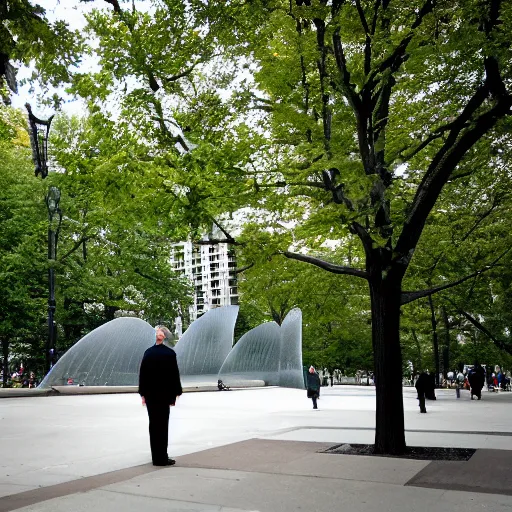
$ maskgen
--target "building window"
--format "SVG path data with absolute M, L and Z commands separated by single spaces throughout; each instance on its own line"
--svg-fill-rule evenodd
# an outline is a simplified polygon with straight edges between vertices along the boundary
M 238 305 L 238 296 L 233 296 L 235 297 L 231 297 L 230 302 L 231 305 Z

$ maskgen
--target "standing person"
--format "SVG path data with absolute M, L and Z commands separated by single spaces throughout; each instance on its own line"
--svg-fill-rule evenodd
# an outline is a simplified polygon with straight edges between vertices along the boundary
M 465 379 L 465 377 L 461 370 L 459 371 L 456 377 L 456 398 L 460 398 L 460 389 L 462 389 L 464 385 Z
M 320 390 L 320 379 L 318 374 L 313 366 L 310 366 L 308 375 L 307 376 L 307 397 L 312 399 L 313 405 L 313 409 L 318 409 L 317 404 L 317 399 L 319 398 Z
M 432 381 L 429 374 L 425 372 L 422 372 L 416 381 L 415 385 L 418 395 L 419 405 L 421 413 L 426 413 L 425 400 L 426 396 L 428 396 L 431 390 Z
M 173 349 L 169 348 L 163 344 L 164 339 L 172 334 L 165 326 L 156 326 L 156 344 L 145 351 L 140 367 L 139 378 L 139 393 L 142 399 L 142 405 L 147 407 L 149 419 L 149 434 L 153 465 L 158 466 L 169 466 L 175 464 L 175 460 L 168 457 L 167 451 L 168 441 L 168 430 L 170 406 L 175 406 L 176 398 L 182 394 L 182 389 L 176 355 Z
M 476 396 L 478 400 L 481 400 L 481 392 L 484 385 L 485 379 L 485 374 L 483 368 L 476 362 L 474 366 L 470 371 L 468 375 L 469 385 L 470 383 L 471 400 L 474 400 L 473 396 Z

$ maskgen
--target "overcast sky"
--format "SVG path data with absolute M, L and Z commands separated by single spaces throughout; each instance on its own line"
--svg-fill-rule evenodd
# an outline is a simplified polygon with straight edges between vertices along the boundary
M 93 4 L 85 4 L 81 3 L 77 0 L 36 0 L 35 2 L 45 9 L 48 20 L 52 22 L 58 19 L 66 20 L 71 30 L 83 30 L 86 22 L 84 17 L 84 13 L 92 11 Z M 28 102 L 30 103 L 36 116 L 43 118 L 49 117 L 53 112 L 52 108 L 38 105 L 37 95 L 41 93 L 40 88 L 36 87 L 35 93 L 30 93 L 28 84 L 21 86 L 20 81 L 31 76 L 33 68 L 20 67 L 17 74 L 18 84 L 18 94 L 13 94 L 11 98 L 13 107 L 25 110 L 24 104 Z M 82 101 L 67 96 L 62 108 L 66 113 L 73 114 L 78 114 L 84 111 L 84 105 Z M 84 61 L 84 70 L 94 63 Z M 52 89 L 47 95 L 51 97 L 55 89 Z M 97 7 L 100 2 L 93 2 Z
M 89 3 L 82 3 L 77 0 L 34 0 L 33 4 L 38 4 L 46 10 L 46 17 L 51 22 L 58 20 L 65 20 L 68 24 L 70 30 L 84 30 L 86 23 L 84 14 L 91 12 L 94 8 L 98 8 L 110 10 L 111 6 L 101 0 L 97 0 Z M 12 95 L 12 106 L 16 108 L 25 109 L 24 105 L 28 102 L 31 103 L 34 113 L 39 117 L 44 118 L 49 116 L 54 113 L 52 109 L 38 104 L 37 95 L 41 93 L 40 88 L 36 87 L 35 93 L 30 93 L 28 84 L 23 86 L 19 85 L 17 95 Z M 83 101 L 75 99 L 65 94 L 62 89 L 58 92 L 66 99 L 61 109 L 68 114 L 79 114 L 84 113 L 85 109 Z M 95 59 L 90 57 L 85 57 L 82 64 L 78 69 L 83 72 L 95 70 L 96 64 Z M 23 79 L 31 76 L 33 69 L 31 68 L 22 67 L 18 69 L 17 78 L 19 83 Z M 147 10 L 150 6 L 150 2 L 146 0 L 136 0 L 136 5 L 138 9 L 142 11 Z M 46 96 L 51 97 L 55 91 L 53 88 Z

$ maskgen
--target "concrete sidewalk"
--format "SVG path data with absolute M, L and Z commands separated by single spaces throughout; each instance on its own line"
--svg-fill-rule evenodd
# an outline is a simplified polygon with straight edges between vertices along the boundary
M 30 511 L 110 511 L 116 509 L 170 511 L 252 510 L 286 512 L 308 508 L 313 511 L 432 511 L 512 511 L 510 486 L 507 480 L 512 452 L 512 394 L 485 394 L 482 401 L 471 401 L 464 392 L 458 401 L 450 391 L 438 393 L 438 400 L 427 404 L 428 414 L 420 414 L 413 389 L 404 389 L 406 441 L 409 445 L 465 447 L 479 449 L 469 462 L 436 462 L 320 453 L 326 448 L 339 443 L 373 443 L 375 420 L 374 388 L 336 387 L 322 390 L 319 410 L 313 411 L 304 391 L 280 388 L 208 393 L 186 393 L 171 412 L 169 453 L 177 459 L 177 466 L 161 469 L 146 463 L 150 459 L 147 426 L 147 414 L 136 394 L 29 397 L 0 400 L 0 512 L 20 509 Z
M 254 439 L 183 456 L 175 467 L 159 469 L 147 465 L 5 497 L 0 500 L 0 512 L 16 510 L 27 512 L 61 512 L 93 510 L 97 512 L 150 510 L 154 512 L 202 511 L 240 512 L 244 511 L 283 512 L 306 510 L 331 512 L 335 510 L 355 512 L 446 511 L 455 512 L 498 511 L 512 509 L 512 484 L 506 477 L 512 468 L 512 452 L 478 450 L 470 461 L 436 463 L 395 458 L 327 454 L 322 452 L 331 445 L 325 443 L 259 440 Z M 440 465 L 458 465 L 460 470 L 443 472 L 440 484 L 434 477 Z M 504 476 L 496 486 L 496 473 L 486 471 L 496 463 Z M 462 474 L 465 481 L 457 482 Z M 477 482 L 470 487 L 467 482 Z

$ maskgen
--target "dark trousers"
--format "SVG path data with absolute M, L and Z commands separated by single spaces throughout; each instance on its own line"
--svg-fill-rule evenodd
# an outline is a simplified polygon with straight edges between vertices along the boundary
M 318 395 L 316 394 L 314 394 L 310 397 L 312 398 L 313 406 L 314 409 L 317 409 L 317 401 Z
M 473 395 L 477 396 L 477 397 L 480 401 L 481 397 L 481 387 L 480 389 L 476 388 L 471 388 L 471 397 L 472 399 Z
M 168 457 L 167 451 L 168 441 L 168 430 L 170 405 L 163 403 L 146 403 L 149 419 L 149 429 L 150 443 L 153 463 L 161 463 L 167 461 Z
M 423 392 L 418 392 L 418 396 L 420 411 L 421 412 L 423 413 L 426 412 L 425 401 L 425 393 Z

